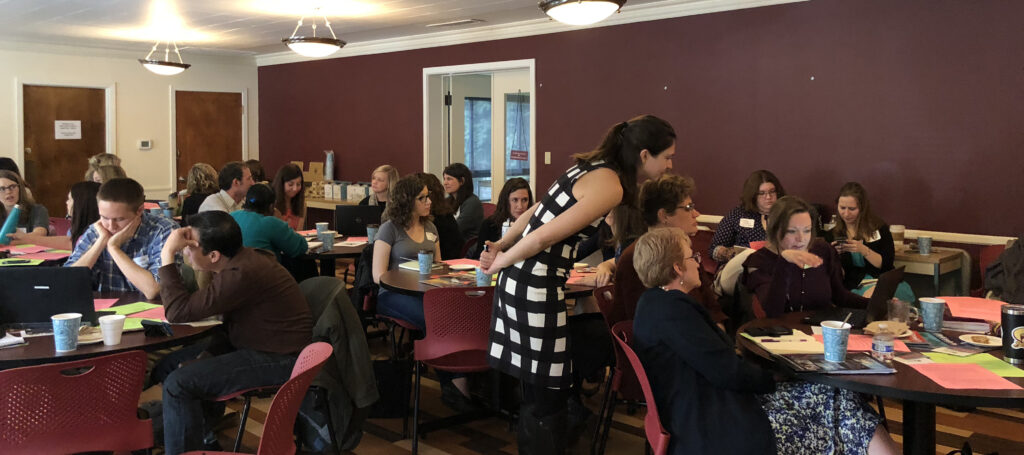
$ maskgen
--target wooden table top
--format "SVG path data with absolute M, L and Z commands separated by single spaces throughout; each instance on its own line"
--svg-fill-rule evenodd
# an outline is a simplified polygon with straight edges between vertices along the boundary
M 863 393 L 897 399 L 951 406 L 1013 408 L 1024 407 L 1024 390 L 1000 390 L 946 389 L 909 366 L 899 362 L 893 362 L 893 367 L 898 371 L 894 374 L 852 375 L 798 374 L 797 378 Z M 801 330 L 811 334 L 810 326 L 799 321 L 809 313 L 803 313 L 789 313 L 780 318 L 751 321 L 740 328 L 739 333 L 748 327 L 767 327 L 780 325 Z M 752 341 L 742 336 L 737 336 L 737 345 L 745 351 L 770 360 L 770 354 Z M 1024 378 L 1003 378 L 1018 385 L 1024 387 Z M 1002 358 L 1002 349 L 988 352 L 997 358 Z
M 930 254 L 926 255 L 922 255 L 915 250 L 903 249 L 897 249 L 895 252 L 895 261 L 935 264 L 939 264 L 952 261 L 959 260 L 961 255 L 961 251 L 945 248 L 939 248 L 933 247 Z
M 108 346 L 101 343 L 80 346 L 74 351 L 60 353 L 56 352 L 52 335 L 37 336 L 26 338 L 27 345 L 4 349 L 0 349 L 0 369 L 4 369 L 55 362 L 65 362 L 138 349 L 152 351 L 190 343 L 204 337 L 213 326 L 194 327 L 186 324 L 172 324 L 173 336 L 167 337 L 146 337 L 143 331 L 123 332 L 120 345 Z M 147 300 L 139 293 L 118 293 L 107 292 L 94 294 L 94 298 L 119 298 L 113 306 L 117 306 Z M 151 303 L 160 303 L 159 300 L 150 300 Z
M 413 296 L 421 296 L 428 290 L 437 288 L 438 287 L 419 282 L 426 277 L 415 271 L 398 268 L 398 269 L 388 271 L 381 275 L 380 280 L 381 287 L 387 290 Z M 564 289 L 565 298 L 570 299 L 578 299 L 592 295 L 595 288 L 592 286 L 569 284 Z M 449 273 L 449 268 L 446 263 L 442 268 L 432 273 L 432 275 Z

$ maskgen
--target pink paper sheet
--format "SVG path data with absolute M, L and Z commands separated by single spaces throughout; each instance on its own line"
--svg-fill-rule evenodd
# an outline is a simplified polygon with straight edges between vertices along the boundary
M 464 265 L 475 266 L 473 267 L 479 266 L 479 261 L 471 259 L 453 259 L 449 260 L 441 261 L 449 265 Z
M 316 230 L 314 229 L 312 230 L 297 231 L 298 234 L 304 236 L 312 236 L 316 235 Z
M 130 317 L 137 318 L 155 319 L 166 320 L 164 308 L 162 307 L 153 308 L 142 312 L 131 314 Z
M 95 310 L 101 310 L 106 309 L 110 307 L 120 299 L 94 299 L 94 306 Z
M 872 336 L 866 335 L 850 334 L 848 342 L 848 351 L 872 351 Z M 894 340 L 894 348 L 896 352 L 911 352 L 902 340 L 898 340 Z M 819 342 L 823 342 L 823 336 L 820 334 L 816 334 L 812 336 Z
M 976 364 L 929 363 L 909 365 L 939 385 L 947 389 L 972 389 L 995 390 L 1019 390 L 1021 387 Z
M 42 252 L 37 253 L 20 255 L 19 257 L 23 259 L 32 259 L 53 260 L 57 260 L 69 257 L 70 253 L 43 252 Z
M 354 237 L 347 237 L 343 240 L 346 242 L 368 242 L 369 238 L 365 236 L 361 237 L 356 237 L 352 236 Z
M 143 206 L 145 210 L 155 209 L 160 208 L 159 204 L 154 202 L 144 202 Z
M 766 243 L 765 241 L 753 241 L 749 243 L 750 248 L 756 250 L 763 248 Z
M 38 253 L 46 251 L 50 249 L 49 247 L 33 245 L 21 245 L 19 246 L 15 246 L 11 251 L 12 254 L 26 255 L 32 253 Z
M 938 297 L 946 301 L 951 313 L 955 317 L 960 317 L 980 319 L 988 321 L 1001 321 L 1001 307 L 1005 302 L 980 298 L 968 297 L 951 297 Z

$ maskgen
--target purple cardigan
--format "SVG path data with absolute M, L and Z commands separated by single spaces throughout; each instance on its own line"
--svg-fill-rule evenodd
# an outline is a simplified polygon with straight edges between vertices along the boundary
M 766 248 L 762 248 L 748 257 L 744 263 L 743 283 L 751 292 L 755 293 L 767 317 L 777 317 L 788 312 L 825 309 L 832 305 L 853 308 L 866 308 L 868 300 L 849 291 L 843 286 L 843 271 L 838 255 L 825 240 L 818 238 L 813 241 L 807 251 L 823 258 L 822 266 L 809 269 L 802 269 L 786 260 L 778 254 Z

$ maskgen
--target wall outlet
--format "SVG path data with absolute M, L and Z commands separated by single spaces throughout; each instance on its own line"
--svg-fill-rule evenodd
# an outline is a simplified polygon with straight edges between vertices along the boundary
M 138 142 L 138 146 L 140 150 L 150 150 L 152 147 L 152 141 L 150 140 L 139 140 Z
M 549 165 L 551 164 L 551 151 L 550 153 L 549 151 L 544 153 L 544 164 Z

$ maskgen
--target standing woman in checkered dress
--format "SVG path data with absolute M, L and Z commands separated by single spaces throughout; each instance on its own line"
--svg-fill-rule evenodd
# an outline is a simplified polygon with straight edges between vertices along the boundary
M 567 403 L 572 387 L 572 372 L 565 301 L 563 292 L 578 243 L 593 234 L 603 216 L 618 205 L 636 206 L 638 182 L 659 176 L 672 167 L 672 158 L 675 153 L 675 131 L 666 121 L 649 114 L 613 126 L 595 151 L 574 156 L 576 164 L 558 179 L 538 202 L 520 217 L 498 242 L 486 242 L 487 250 L 481 254 L 481 265 L 488 273 L 498 273 L 491 329 L 490 366 L 522 380 L 524 394 L 518 429 L 520 454 L 563 453 L 566 446 L 567 422 Z

